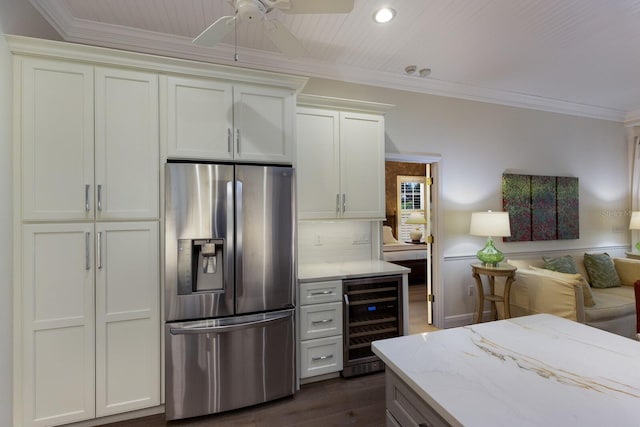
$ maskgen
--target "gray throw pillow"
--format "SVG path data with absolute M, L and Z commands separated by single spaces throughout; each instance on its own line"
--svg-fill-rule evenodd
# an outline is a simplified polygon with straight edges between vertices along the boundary
M 577 267 L 575 261 L 571 255 L 566 255 L 560 257 L 552 258 L 543 256 L 544 266 L 545 269 L 568 274 L 578 274 Z
M 618 275 L 615 269 L 613 261 L 607 253 L 593 254 L 584 253 L 584 264 L 590 279 L 590 283 L 593 288 L 608 288 L 622 286 Z

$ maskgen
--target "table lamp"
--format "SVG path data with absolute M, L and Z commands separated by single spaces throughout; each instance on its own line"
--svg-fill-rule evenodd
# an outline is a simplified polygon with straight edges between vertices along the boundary
M 423 234 L 419 226 L 419 225 L 427 223 L 423 213 L 417 212 L 412 212 L 409 216 L 405 223 L 406 224 L 415 224 L 416 226 L 415 230 L 410 232 L 410 237 L 413 243 L 418 243 L 421 239 Z
M 504 254 L 497 249 L 493 243 L 492 237 L 505 237 L 510 236 L 510 225 L 508 212 L 495 212 L 489 211 L 487 212 L 473 212 L 471 218 L 470 231 L 470 235 L 487 237 L 487 242 L 484 248 L 477 252 L 477 258 L 483 263 L 488 266 L 495 266 L 504 259 Z
M 629 225 L 629 230 L 640 230 L 640 211 L 635 211 L 631 213 L 631 217 Z M 640 242 L 636 242 L 635 246 L 638 251 L 640 251 Z

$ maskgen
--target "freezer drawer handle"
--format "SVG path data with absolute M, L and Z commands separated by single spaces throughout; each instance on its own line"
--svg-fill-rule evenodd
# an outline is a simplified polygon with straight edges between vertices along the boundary
M 324 319 L 322 320 L 312 321 L 311 324 L 313 325 L 320 324 L 324 324 L 329 323 L 333 321 L 333 319 Z
M 311 292 L 310 295 L 313 296 L 324 295 L 328 295 L 333 294 L 333 291 L 329 290 L 324 290 L 326 291 L 316 292 Z
M 316 361 L 320 361 L 330 359 L 334 357 L 334 355 L 332 354 L 327 354 L 329 355 L 313 357 L 312 358 L 311 360 L 315 362 Z
M 274 324 L 288 320 L 292 316 L 288 313 L 271 318 L 233 325 L 218 326 L 195 328 L 170 328 L 170 332 L 172 335 L 191 334 L 216 333 L 227 333 L 252 328 L 257 325 L 267 325 Z

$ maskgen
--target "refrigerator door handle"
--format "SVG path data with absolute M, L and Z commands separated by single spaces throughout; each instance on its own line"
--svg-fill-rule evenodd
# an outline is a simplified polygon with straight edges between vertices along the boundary
M 212 326 L 185 328 L 170 328 L 169 330 L 172 335 L 193 334 L 216 333 L 228 333 L 246 329 L 250 329 L 258 325 L 263 326 L 280 323 L 289 320 L 292 315 L 289 313 L 284 313 L 265 318 L 265 319 L 236 324 L 219 326 Z
M 235 270 L 236 278 L 236 288 L 237 296 L 242 296 L 244 288 L 243 281 L 243 227 L 244 223 L 243 218 L 243 184 L 241 180 L 236 180 L 236 256 L 236 266 Z

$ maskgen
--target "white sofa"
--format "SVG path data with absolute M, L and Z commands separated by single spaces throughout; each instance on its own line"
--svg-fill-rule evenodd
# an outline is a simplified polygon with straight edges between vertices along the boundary
M 511 288 L 510 299 L 510 307 L 512 317 L 541 313 L 547 313 L 573 320 L 620 335 L 631 338 L 636 338 L 636 313 L 633 283 L 640 278 L 640 260 L 621 258 L 613 258 L 614 265 L 622 286 L 601 289 L 592 287 L 588 283 L 590 279 L 583 261 L 583 256 L 572 256 L 580 276 L 552 272 L 542 269 L 544 262 L 541 257 L 534 259 L 511 259 L 506 262 L 517 267 L 516 279 Z M 585 305 L 585 293 L 588 301 L 590 293 L 593 301 L 593 306 Z

